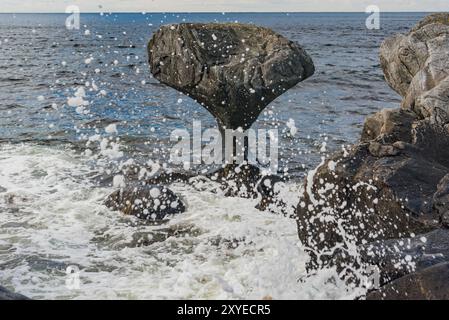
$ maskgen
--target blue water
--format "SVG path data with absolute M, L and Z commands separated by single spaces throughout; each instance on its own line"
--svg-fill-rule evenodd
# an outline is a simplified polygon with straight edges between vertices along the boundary
M 170 132 L 176 128 L 190 128 L 193 119 L 202 120 L 203 128 L 215 126 L 215 122 L 208 112 L 191 100 L 151 78 L 147 63 L 146 45 L 152 34 L 162 24 L 183 22 L 206 21 L 224 22 L 234 21 L 264 25 L 301 44 L 313 58 L 317 71 L 313 77 L 295 87 L 274 101 L 253 127 L 277 127 L 282 131 L 288 129 L 285 124 L 291 117 L 299 131 L 293 139 L 286 134 L 282 135 L 280 149 L 283 166 L 288 166 L 291 172 L 301 174 L 305 168 L 313 167 L 319 160 L 323 142 L 327 144 L 327 153 L 357 140 L 365 117 L 379 109 L 398 106 L 399 98 L 386 84 L 379 66 L 378 49 L 382 40 L 393 33 L 404 32 L 425 15 L 420 13 L 397 13 L 381 14 L 381 30 L 369 30 L 364 26 L 367 15 L 360 13 L 303 13 L 286 13 L 179 14 L 81 14 L 81 30 L 66 30 L 65 25 L 66 14 L 0 14 L 0 140 L 13 143 L 27 141 L 48 144 L 68 143 L 81 152 L 88 137 L 111 123 L 117 123 L 118 131 L 125 157 L 167 159 L 169 149 L 172 145 L 169 141 Z M 73 96 L 75 89 L 93 81 L 99 89 L 107 91 L 105 96 L 86 90 L 90 113 L 86 115 L 79 115 L 73 107 L 67 106 L 67 98 Z M 90 64 L 83 63 L 90 55 L 94 58 Z M 89 30 L 91 35 L 85 35 L 85 30 Z M 57 104 L 57 111 L 50 106 Z

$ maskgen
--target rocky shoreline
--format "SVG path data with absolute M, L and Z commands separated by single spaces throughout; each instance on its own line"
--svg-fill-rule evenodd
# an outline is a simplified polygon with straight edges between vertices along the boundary
M 377 292 L 368 294 L 369 299 L 447 299 L 449 276 L 447 269 L 449 243 L 447 243 L 449 207 L 449 91 L 449 61 L 447 57 L 449 46 L 449 14 L 436 14 L 427 17 L 407 34 L 400 34 L 385 40 L 381 47 L 380 59 L 387 83 L 404 98 L 400 109 L 384 110 L 366 119 L 360 143 L 327 159 L 306 179 L 303 193 L 297 209 L 298 233 L 302 243 L 308 247 L 312 258 L 310 269 L 334 265 L 341 271 L 353 267 L 376 266 L 381 275 L 381 284 L 386 284 Z

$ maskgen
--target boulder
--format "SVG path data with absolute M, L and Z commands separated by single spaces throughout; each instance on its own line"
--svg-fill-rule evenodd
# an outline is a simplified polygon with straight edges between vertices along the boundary
M 406 35 L 397 35 L 385 41 L 381 48 L 381 64 L 387 81 L 391 87 L 404 97 L 401 109 L 384 110 L 368 118 L 365 123 L 360 142 L 348 150 L 335 154 L 310 173 L 304 183 L 304 190 L 296 210 L 299 236 L 302 242 L 311 252 L 311 267 L 341 263 L 341 257 L 357 256 L 357 250 L 353 249 L 374 241 L 411 237 L 447 226 L 448 213 L 449 133 L 447 124 L 449 119 L 449 83 L 446 76 L 449 72 L 449 64 L 446 53 L 449 49 L 449 26 L 443 15 L 435 15 L 427 18 Z
M 380 50 L 381 65 L 387 81 L 391 87 L 404 97 L 401 108 L 413 111 L 422 118 L 429 118 L 433 122 L 444 125 L 449 121 L 449 77 L 448 73 L 449 67 L 449 60 L 446 55 L 449 50 L 449 13 L 429 15 L 407 34 L 394 36 L 383 43 Z
M 434 195 L 433 200 L 433 206 L 440 220 L 440 222 L 444 227 L 449 228 L 449 173 L 442 178 L 437 187 L 437 191 Z
M 168 188 L 155 185 L 146 185 L 144 186 L 131 186 L 123 188 L 114 192 L 106 199 L 105 204 L 109 209 L 120 211 L 127 215 L 133 215 L 139 218 L 148 220 L 159 221 L 166 219 L 175 214 L 181 213 L 185 211 L 186 207 L 179 197 Z
M 220 128 L 236 129 L 240 127 L 245 130 L 249 128 L 261 112 L 270 102 L 290 88 L 314 74 L 314 65 L 311 58 L 302 47 L 267 28 L 247 24 L 231 23 L 220 24 L 216 23 L 183 23 L 163 26 L 154 34 L 148 45 L 149 61 L 152 73 L 156 79 L 188 95 L 203 105 L 217 120 Z
M 449 263 L 441 263 L 418 272 L 407 275 L 386 285 L 379 290 L 371 292 L 367 296 L 367 300 L 449 300 Z

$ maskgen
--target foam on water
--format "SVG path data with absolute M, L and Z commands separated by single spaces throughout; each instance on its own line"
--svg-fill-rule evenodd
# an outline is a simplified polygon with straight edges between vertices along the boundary
M 171 187 L 187 201 L 188 211 L 161 225 L 150 225 L 111 211 L 101 204 L 113 188 L 97 187 L 88 179 L 92 171 L 85 159 L 66 147 L 50 147 L 27 144 L 19 145 L 4 145 L 0 146 L 0 243 L 0 283 L 32 298 L 100 299 L 105 298 L 133 299 L 182 298 L 216 299 L 241 298 L 260 299 L 268 296 L 277 299 L 325 298 L 330 299 L 353 298 L 362 292 L 347 287 L 336 279 L 334 270 L 324 270 L 312 276 L 306 276 L 305 266 L 308 256 L 302 249 L 298 239 L 295 221 L 284 216 L 257 211 L 254 207 L 257 201 L 237 198 L 228 198 L 206 191 L 198 191 L 187 185 L 178 184 Z M 69 289 L 66 285 L 66 268 L 73 264 L 80 268 L 80 289 Z M 292 192 L 296 192 L 297 186 L 291 186 Z

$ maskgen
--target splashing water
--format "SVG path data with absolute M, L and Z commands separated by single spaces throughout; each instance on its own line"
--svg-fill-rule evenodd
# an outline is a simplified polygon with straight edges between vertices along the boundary
M 188 200 L 188 211 L 161 225 L 151 225 L 109 210 L 101 204 L 113 189 L 96 187 L 87 179 L 93 172 L 84 159 L 66 147 L 51 148 L 29 144 L 18 145 L 3 145 L 0 149 L 0 178 L 2 190 L 0 194 L 0 226 L 3 231 L 0 240 L 0 282 L 33 298 L 49 298 L 90 299 L 111 298 L 128 299 L 185 298 L 216 299 L 241 298 L 260 299 L 266 297 L 281 299 L 324 298 L 352 298 L 360 293 L 349 289 L 336 279 L 334 270 L 323 270 L 307 279 L 304 266 L 308 258 L 298 242 L 295 221 L 281 215 L 271 214 L 254 209 L 255 200 L 227 198 L 208 192 L 200 192 L 187 185 L 177 184 L 172 186 L 173 190 Z M 80 289 L 69 289 L 66 285 L 66 268 L 72 264 L 80 268 Z

